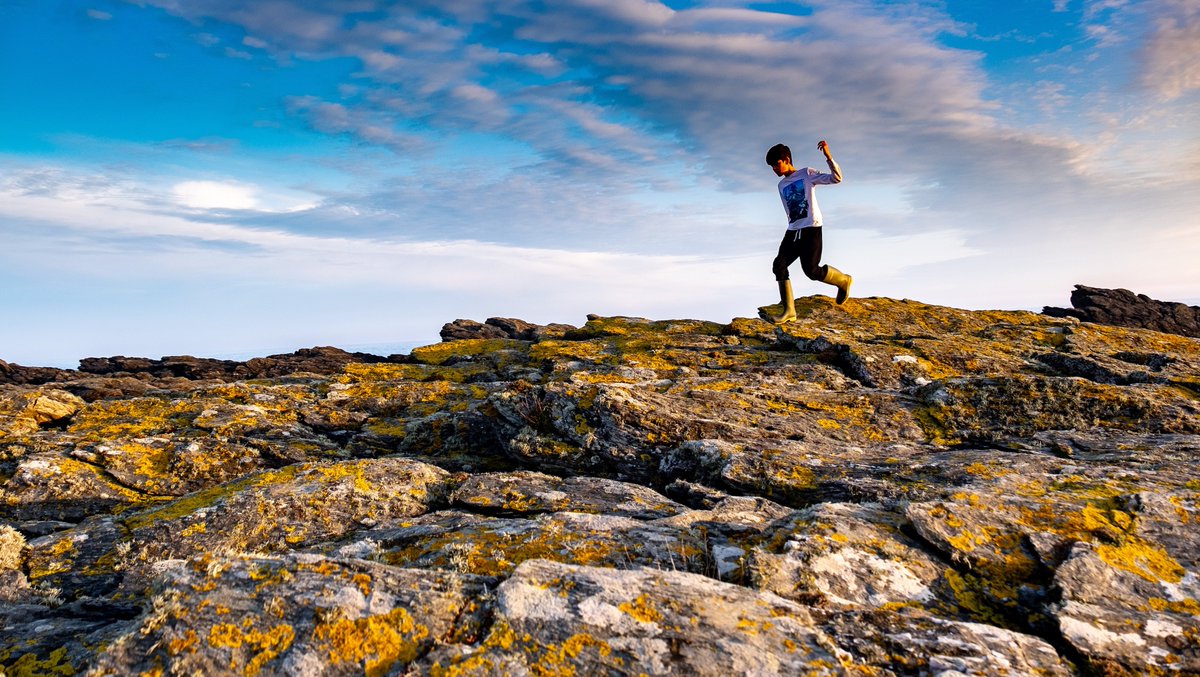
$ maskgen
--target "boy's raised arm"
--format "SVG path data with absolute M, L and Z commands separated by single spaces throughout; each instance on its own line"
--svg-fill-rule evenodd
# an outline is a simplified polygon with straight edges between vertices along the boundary
M 842 174 L 840 168 L 831 155 L 828 144 L 825 140 L 820 140 L 817 145 L 818 149 L 824 154 L 834 183 L 838 183 L 842 181 Z

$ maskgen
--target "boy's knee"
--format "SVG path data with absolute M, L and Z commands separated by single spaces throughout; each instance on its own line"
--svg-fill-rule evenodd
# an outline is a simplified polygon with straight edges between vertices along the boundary
M 789 279 L 788 274 L 788 268 L 785 262 L 782 259 L 778 258 L 774 260 L 772 267 L 772 271 L 777 281 L 783 281 Z

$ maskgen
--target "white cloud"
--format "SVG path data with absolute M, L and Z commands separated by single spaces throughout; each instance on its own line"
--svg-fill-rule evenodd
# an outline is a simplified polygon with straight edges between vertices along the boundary
M 1154 25 L 1141 52 L 1143 64 L 1142 83 L 1159 94 L 1162 99 L 1169 101 L 1177 98 L 1190 91 L 1200 89 L 1200 4 L 1194 0 L 1159 0 L 1152 5 L 1151 17 Z
M 9 180 L 7 218 L 52 224 L 68 238 L 96 238 L 73 252 L 101 272 L 137 259 L 156 261 L 147 275 L 241 280 L 276 301 L 298 284 L 316 295 L 323 284 L 388 307 L 424 326 L 462 315 L 528 314 L 532 320 L 569 320 L 585 311 L 729 317 L 770 297 L 769 265 L 782 223 L 763 151 L 777 141 L 789 142 L 801 164 L 823 165 L 814 142 L 829 138 L 848 180 L 821 197 L 828 218 L 828 259 L 856 275 L 856 290 L 936 302 L 1036 306 L 1077 283 L 1114 283 L 1170 299 L 1178 289 L 1198 289 L 1194 261 L 1200 259 L 1195 128 L 1195 0 L 1052 2 L 1054 10 L 1077 10 L 1106 47 L 1082 39 L 1047 61 L 1068 66 L 1003 84 L 1009 108 L 1002 112 L 982 54 L 948 47 L 944 36 L 965 34 L 940 2 L 880 3 L 816 0 L 802 18 L 747 9 L 747 3 L 723 0 L 680 12 L 649 0 L 461 1 L 272 0 L 145 0 L 225 37 L 229 23 L 246 30 L 245 48 L 266 49 L 281 63 L 349 57 L 362 63 L 350 79 L 299 92 L 283 101 L 287 113 L 339 141 L 337 153 L 318 160 L 341 168 L 350 178 L 300 196 L 267 186 L 261 174 L 217 170 L 200 176 L 249 177 L 179 194 L 171 186 L 109 185 L 99 169 L 62 190 L 52 175 Z M 1142 84 L 1136 101 L 1102 68 L 1128 64 L 1127 85 Z M 854 186 L 887 186 L 886 202 Z M 97 241 L 117 252 L 87 257 Z M 474 145 L 497 155 L 466 157 Z M 165 255 L 146 257 L 147 240 Z
M 196 209 L 223 209 L 236 210 L 255 209 L 259 204 L 258 199 L 259 189 L 255 186 L 237 183 L 200 180 L 202 181 L 186 181 L 175 184 L 171 190 L 178 203 L 186 207 Z

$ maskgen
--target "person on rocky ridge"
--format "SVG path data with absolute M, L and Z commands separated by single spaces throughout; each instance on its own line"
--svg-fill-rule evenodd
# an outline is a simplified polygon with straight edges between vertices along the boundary
M 788 268 L 798 258 L 807 278 L 835 286 L 838 290 L 836 304 L 842 304 L 848 298 L 852 277 L 831 266 L 820 264 L 822 253 L 822 215 L 815 198 L 814 186 L 834 184 L 842 181 L 841 169 L 832 157 L 827 142 L 822 140 L 816 145 L 825 157 L 831 173 L 826 174 L 808 166 L 799 170 L 793 166 L 790 148 L 782 143 L 771 147 L 766 154 L 766 162 L 781 179 L 778 188 L 789 223 L 772 267 L 777 281 L 784 311 L 782 315 L 767 318 L 778 325 L 796 319 L 795 303 Z

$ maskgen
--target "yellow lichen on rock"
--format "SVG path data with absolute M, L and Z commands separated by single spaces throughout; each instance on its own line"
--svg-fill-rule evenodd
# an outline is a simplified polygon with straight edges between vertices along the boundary
M 412 349 L 411 357 L 421 363 L 433 365 L 441 365 L 454 358 L 465 358 L 507 351 L 528 354 L 529 346 L 527 342 L 510 339 L 466 339 L 439 343 Z
M 1120 545 L 1100 544 L 1096 546 L 1096 553 L 1105 562 L 1117 568 L 1134 574 L 1150 582 L 1179 583 L 1187 572 L 1177 561 L 1162 549 L 1136 537 L 1129 537 Z
M 429 629 L 416 621 L 406 608 L 397 608 L 385 614 L 368 616 L 352 620 L 342 617 L 326 620 L 315 627 L 313 636 L 326 647 L 330 662 L 336 665 L 349 662 L 362 664 L 367 677 L 381 677 L 389 672 L 397 662 L 409 662 L 416 658 L 423 643 L 429 636 Z
M 642 594 L 632 601 L 621 603 L 618 607 L 621 611 L 629 615 L 639 621 L 645 623 L 656 623 L 663 619 L 663 614 L 656 609 L 649 601 L 646 595 Z
M 288 624 L 277 624 L 264 631 L 253 629 L 253 618 L 247 618 L 241 627 L 229 623 L 213 625 L 210 629 L 207 640 L 209 645 L 216 648 L 240 649 L 245 647 L 250 655 L 243 666 L 239 660 L 240 653 L 235 653 L 229 668 L 247 677 L 253 677 L 258 674 L 266 663 L 277 658 L 290 648 L 295 637 L 295 630 Z
M 61 647 L 50 652 L 46 659 L 39 659 L 35 653 L 26 653 L 21 655 L 14 661 L 0 668 L 6 677 L 67 677 L 77 674 L 76 667 L 69 661 L 66 647 Z

